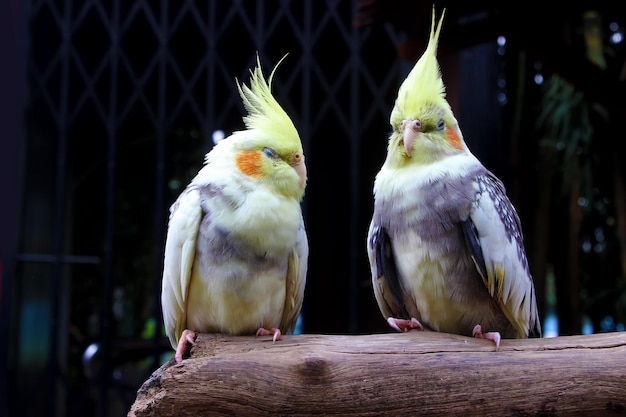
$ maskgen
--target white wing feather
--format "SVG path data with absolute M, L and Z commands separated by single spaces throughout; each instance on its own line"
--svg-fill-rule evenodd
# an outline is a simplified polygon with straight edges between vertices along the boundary
M 164 270 L 162 286 L 162 301 L 165 329 L 171 344 L 175 349 L 181 333 L 186 327 L 186 306 L 188 298 L 188 291 L 195 255 L 196 241 L 202 215 L 199 194 L 196 189 L 187 189 L 181 194 L 176 202 L 172 205 L 164 254 Z

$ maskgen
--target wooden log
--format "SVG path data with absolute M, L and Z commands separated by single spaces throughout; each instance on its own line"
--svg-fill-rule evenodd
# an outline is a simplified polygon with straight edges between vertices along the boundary
M 212 334 L 200 334 L 187 359 L 180 364 L 170 361 L 154 372 L 139 390 L 127 417 L 161 416 L 300 416 L 319 415 L 366 416 L 579 416 L 626 415 L 626 332 L 538 339 L 503 340 L 497 352 L 493 343 L 487 340 L 426 331 L 412 331 L 405 333 L 358 335 L 289 335 L 274 343 L 266 338 L 236 337 Z

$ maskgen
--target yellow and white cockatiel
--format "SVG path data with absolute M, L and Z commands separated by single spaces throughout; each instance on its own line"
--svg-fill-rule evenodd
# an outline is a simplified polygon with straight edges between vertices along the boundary
M 180 363 L 189 344 L 193 344 L 198 332 L 209 333 L 272 335 L 275 342 L 284 333 L 293 332 L 303 301 L 309 248 L 300 204 L 306 187 L 307 173 L 301 141 L 292 121 L 271 94 L 271 84 L 276 67 L 266 83 L 257 56 L 257 66 L 251 73 L 250 87 L 236 83 L 248 114 L 243 119 L 247 129 L 236 132 L 216 144 L 206 156 L 205 164 L 171 207 L 165 248 L 162 287 L 162 308 L 166 333 L 176 353 L 175 358 Z
M 367 248 L 375 295 L 379 308 L 391 327 L 399 331 L 417 328 L 485 338 L 495 341 L 497 350 L 501 338 L 541 337 L 541 329 L 534 286 L 526 257 L 519 217 L 507 196 L 502 182 L 486 169 L 467 147 L 457 122 L 445 97 L 445 90 L 436 56 L 437 46 L 445 9 L 435 29 L 435 14 L 433 9 L 431 33 L 427 48 L 401 85 L 389 120 L 393 129 L 389 139 L 386 159 L 374 182 L 374 210 L 367 240 Z

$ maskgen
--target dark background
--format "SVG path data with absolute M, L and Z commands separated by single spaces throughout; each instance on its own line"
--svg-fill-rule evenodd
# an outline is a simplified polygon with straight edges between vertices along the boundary
M 309 180 L 303 206 L 310 244 L 309 271 L 300 331 L 308 333 L 364 334 L 390 331 L 374 302 L 364 243 L 371 214 L 373 180 L 385 157 L 390 113 L 399 83 L 426 46 L 433 2 L 414 1 L 182 1 L 10 0 L 0 4 L 0 92 L 2 139 L 0 143 L 0 326 L 0 416 L 125 416 L 139 386 L 172 352 L 163 335 L 159 300 L 163 244 L 169 206 L 200 167 L 217 129 L 228 134 L 243 127 L 243 111 L 234 78 L 246 82 L 258 50 L 266 75 L 285 53 L 289 54 L 276 73 L 273 90 L 301 134 L 307 158 Z M 623 2 L 605 0 L 562 7 L 555 2 L 436 1 L 437 10 L 447 9 L 438 52 L 448 96 L 470 149 L 503 180 L 521 218 L 545 328 L 549 336 L 623 330 L 626 319 L 626 212 L 623 121 L 625 65 Z

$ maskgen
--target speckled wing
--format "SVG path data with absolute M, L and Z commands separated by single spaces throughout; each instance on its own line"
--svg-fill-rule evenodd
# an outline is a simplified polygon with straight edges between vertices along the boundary
M 195 255 L 198 232 L 202 216 L 199 193 L 195 188 L 187 187 L 171 207 L 164 256 L 164 268 L 161 297 L 164 323 L 166 332 L 172 346 L 175 350 L 182 331 L 186 328 L 186 323 L 188 292 Z
M 506 194 L 502 182 L 490 173 L 475 177 L 473 185 L 477 193 L 469 218 L 463 224 L 463 230 L 467 246 L 486 287 L 505 315 L 516 329 L 520 337 L 541 337 L 541 330 L 536 301 L 536 295 L 525 252 L 520 222 L 518 215 Z
M 298 234 L 297 246 L 293 248 L 289 256 L 287 274 L 285 300 L 280 328 L 287 332 L 293 332 L 302 306 L 306 281 L 309 247 L 304 225 L 303 221 Z

